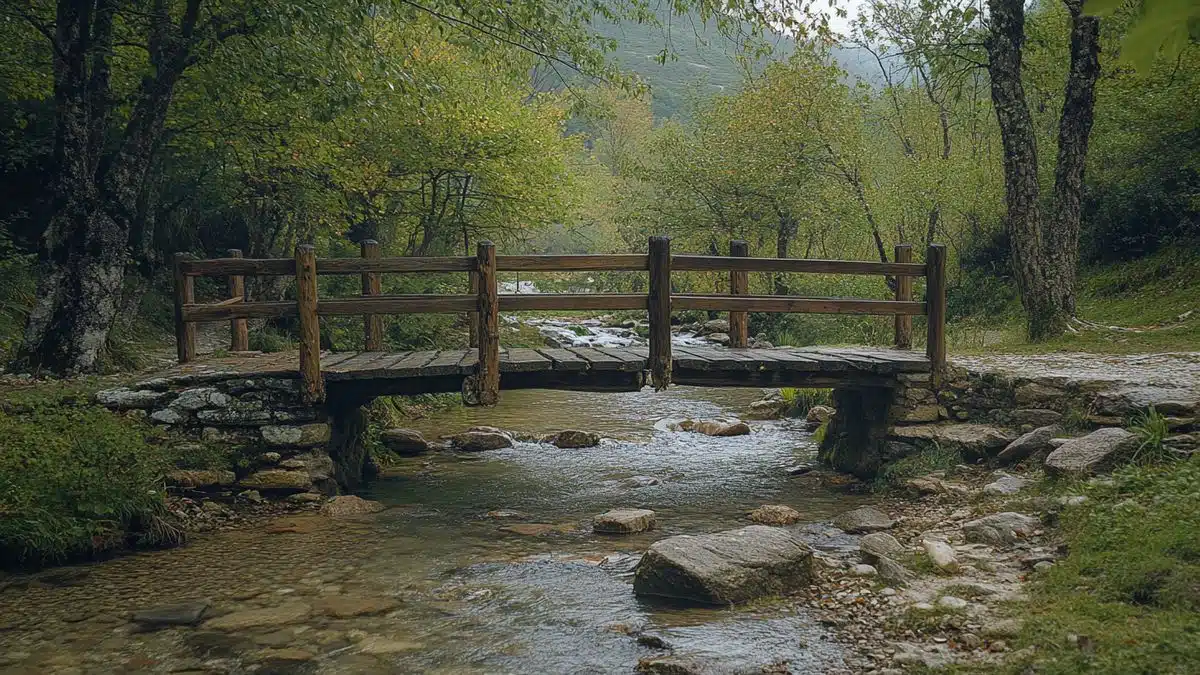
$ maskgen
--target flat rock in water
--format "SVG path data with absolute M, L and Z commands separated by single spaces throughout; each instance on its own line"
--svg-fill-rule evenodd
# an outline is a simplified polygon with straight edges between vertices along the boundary
M 743 421 L 701 420 L 685 420 L 678 425 L 681 430 L 717 437 L 727 437 L 751 434 L 751 428 Z
M 889 529 L 895 525 L 895 521 L 886 514 L 873 507 L 865 506 L 841 514 L 832 521 L 834 526 L 848 533 L 864 533 Z
M 493 450 L 512 447 L 513 443 L 511 438 L 507 434 L 490 431 L 467 431 L 448 438 L 453 449 L 471 452 Z
M 320 513 L 325 516 L 335 518 L 351 517 L 376 513 L 386 509 L 382 503 L 371 500 L 367 500 L 351 495 L 341 495 L 333 498 L 321 507 Z
M 306 619 L 311 615 L 312 609 L 310 605 L 299 601 L 287 603 L 273 607 L 240 611 L 213 618 L 204 623 L 204 628 L 227 631 L 238 631 L 254 628 L 286 625 L 300 622 Z
M 1062 428 L 1056 425 L 1050 425 L 1035 429 L 1021 436 L 1009 444 L 996 456 L 1001 463 L 1014 463 L 1019 462 L 1039 452 L 1049 452 L 1054 449 L 1050 442 L 1054 437 L 1062 433 Z
M 748 517 L 754 522 L 765 525 L 788 525 L 796 523 L 802 519 L 802 514 L 793 508 L 785 505 L 763 505 L 751 512 Z
M 538 536 L 563 531 L 561 527 L 553 524 L 545 523 L 521 523 L 500 527 L 500 531 L 527 536 Z
M 656 515 L 654 511 L 646 509 L 615 509 L 593 517 L 593 530 L 598 533 L 615 534 L 624 534 L 640 532 L 653 529 L 656 525 Z
M 684 656 L 667 655 L 644 658 L 639 661 L 634 672 L 650 675 L 717 675 L 719 671 L 697 658 Z
M 832 407 L 823 405 L 815 405 L 808 410 L 805 420 L 806 428 L 814 429 L 827 422 L 833 417 L 835 411 Z
M 1006 546 L 1033 535 L 1040 525 L 1040 521 L 1030 516 L 1013 512 L 1003 512 L 986 516 L 963 524 L 962 529 L 965 537 L 968 542 L 988 544 L 996 546 Z
M 812 577 L 812 551 L 802 540 L 786 530 L 753 524 L 744 528 L 704 535 L 681 535 L 658 541 L 649 548 L 636 569 L 634 580 L 634 593 L 645 596 L 658 596 L 718 605 L 734 604 L 759 597 L 784 594 L 808 584 Z
M 430 447 L 428 442 L 420 432 L 411 429 L 396 428 L 383 431 L 380 435 L 380 441 L 390 450 L 400 455 L 409 456 L 418 455 L 429 451 Z
M 425 646 L 421 643 L 408 640 L 378 636 L 370 636 L 365 638 L 358 643 L 358 649 L 361 653 L 377 655 L 393 654 L 421 649 Z
M 316 601 L 315 608 L 318 612 L 337 618 L 349 618 L 357 616 L 374 615 L 390 611 L 400 605 L 397 601 L 385 596 L 358 596 L 336 595 L 323 597 Z
M 139 625 L 142 630 L 152 630 L 169 626 L 190 625 L 195 625 L 199 623 L 210 606 L 209 601 L 197 601 L 164 606 L 132 612 L 131 621 Z
M 1129 459 L 1139 444 L 1138 436 L 1126 430 L 1117 428 L 1104 428 L 1093 432 L 1085 436 L 1073 439 L 1053 451 L 1046 458 L 1045 469 L 1049 476 L 1088 476 L 1109 471 Z
M 563 449 L 591 448 L 600 444 L 600 437 L 598 434 L 576 430 L 564 430 L 559 432 L 545 436 L 541 441 Z

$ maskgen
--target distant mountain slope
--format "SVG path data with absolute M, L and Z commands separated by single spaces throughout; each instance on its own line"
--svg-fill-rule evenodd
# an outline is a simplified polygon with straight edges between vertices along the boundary
M 618 42 L 619 46 L 613 56 L 622 67 L 640 75 L 651 88 L 654 115 L 660 119 L 686 117 L 688 96 L 733 93 L 742 85 L 744 72 L 736 60 L 737 46 L 714 27 L 676 16 L 668 28 L 633 23 L 596 25 L 597 32 Z M 856 50 L 834 49 L 834 57 L 851 78 L 859 77 L 873 84 L 879 80 L 869 56 Z M 773 41 L 774 52 L 771 58 L 786 58 L 793 49 L 794 41 L 778 35 Z M 659 55 L 666 46 L 672 54 L 665 63 L 659 63 Z

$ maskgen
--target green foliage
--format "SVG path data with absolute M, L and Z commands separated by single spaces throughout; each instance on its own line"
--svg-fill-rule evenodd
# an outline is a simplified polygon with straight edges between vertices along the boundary
M 1163 442 L 1170 433 L 1170 429 L 1166 417 L 1156 411 L 1152 405 L 1146 411 L 1136 414 L 1130 421 L 1129 429 L 1139 437 L 1139 445 L 1133 454 L 1131 461 L 1142 464 L 1160 463 L 1167 459 L 1170 455 Z
M 11 355 L 21 333 L 29 308 L 33 305 L 35 277 L 33 273 L 32 256 L 16 255 L 3 238 L 0 238 L 0 363 L 6 362 Z
M 832 389 L 816 388 L 799 388 L 787 387 L 780 390 L 781 396 L 788 405 L 788 416 L 804 416 L 814 407 L 819 405 L 830 406 L 832 401 Z
M 1122 61 L 1131 64 L 1141 71 L 1149 69 L 1158 57 L 1166 61 L 1176 60 L 1192 40 L 1200 39 L 1200 6 L 1189 0 L 1137 0 L 1139 11 L 1121 43 Z M 1128 0 L 1087 0 L 1084 6 L 1084 13 L 1096 16 L 1111 16 L 1128 5 Z
M 1021 608 L 1025 620 L 1018 646 L 1035 648 L 1007 665 L 1004 672 L 1027 672 L 1029 668 L 1048 675 L 1065 675 L 1084 672 L 1102 675 L 1124 675 L 1128 673 L 1189 673 L 1200 658 L 1200 536 L 1200 512 L 1194 507 L 1200 494 L 1200 455 L 1186 461 L 1166 466 L 1128 467 L 1115 472 L 1112 485 L 1098 484 L 1086 487 L 1087 505 L 1065 511 L 1061 520 L 1069 555 L 1036 580 L 1028 605 Z M 1069 634 L 1088 637 L 1095 649 L 1082 650 L 1063 639 Z
M 171 463 L 166 451 L 155 443 L 155 431 L 150 427 L 89 404 L 90 390 L 80 385 L 46 386 L 30 391 L 5 391 L 0 406 L 0 436 L 6 440 L 0 447 L 0 541 L 0 566 L 35 565 L 91 557 L 129 546 L 156 546 L 177 543 L 183 536 L 171 523 L 163 503 L 162 474 Z
M 950 471 L 964 462 L 963 457 L 956 449 L 944 448 L 935 442 L 921 447 L 917 453 L 902 458 L 883 467 L 876 478 L 873 487 L 877 490 L 884 490 L 901 488 L 906 480 L 926 475 L 936 471 Z

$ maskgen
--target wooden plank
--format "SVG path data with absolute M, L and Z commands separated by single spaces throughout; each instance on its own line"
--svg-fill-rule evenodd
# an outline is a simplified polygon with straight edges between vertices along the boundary
M 796 371 L 817 371 L 821 370 L 821 366 L 820 362 L 811 358 L 799 355 L 787 349 L 774 348 L 769 350 L 761 350 L 771 352 L 771 357 L 776 361 L 779 370 Z
M 921 353 L 909 351 L 905 352 L 893 350 L 876 350 L 856 348 L 833 348 L 822 350 L 837 355 L 846 354 L 852 354 L 870 358 L 892 365 L 888 372 L 927 372 L 930 368 L 930 360 Z
M 624 369 L 624 361 L 616 358 L 612 356 L 591 348 L 584 348 L 572 347 L 567 350 L 587 361 L 589 370 L 610 370 L 619 371 Z
M 375 314 L 363 314 L 364 328 L 364 351 L 375 351 L 383 349 L 383 317 Z M 369 272 L 361 274 L 361 291 L 363 296 L 382 296 L 381 278 L 379 273 L 373 272 Z M 360 254 L 363 259 L 372 260 L 378 260 L 381 256 L 380 244 L 372 239 L 365 239 L 360 244 Z
M 588 362 L 577 355 L 565 349 L 543 348 L 536 350 L 544 356 L 552 360 L 554 370 L 568 372 L 576 372 L 588 369 Z
M 245 318 L 235 318 L 230 321 L 230 331 L 231 335 L 230 346 L 230 351 L 248 351 L 248 326 Z M 245 294 L 244 275 L 230 275 L 227 280 L 227 289 L 231 300 L 241 303 L 245 301 Z M 230 249 L 228 253 L 230 257 L 235 259 L 242 258 L 242 251 L 238 249 Z
M 183 319 L 188 322 L 221 321 L 239 318 L 274 318 L 298 315 L 296 302 L 278 301 L 269 302 L 245 302 L 226 305 L 216 304 L 185 304 L 182 308 Z
M 458 350 L 439 350 L 436 357 L 424 366 L 422 369 L 423 374 L 427 376 L 436 376 L 458 374 L 462 372 L 460 365 L 465 354 L 475 351 L 471 350 L 456 349 Z
M 189 262 L 186 253 L 176 253 L 174 261 L 174 306 L 175 332 L 177 347 L 177 360 L 179 364 L 187 363 L 195 359 L 196 353 L 196 327 L 189 315 L 188 308 L 194 306 L 194 280 L 184 273 L 184 265 Z
M 855 365 L 858 369 L 873 373 L 887 374 L 895 372 L 895 363 L 888 360 L 848 350 L 831 348 L 817 348 L 813 351 L 845 360 Z
M 595 348 L 600 352 L 606 354 L 623 362 L 622 371 L 634 371 L 647 369 L 649 358 L 633 352 L 630 348 Z
M 475 259 L 467 256 L 448 256 L 446 257 L 393 257 L 372 259 L 354 258 L 342 258 L 317 260 L 317 274 L 407 273 L 416 272 L 452 272 L 469 271 L 475 269 Z
M 873 300 L 838 298 L 807 298 L 795 296 L 740 296 L 674 295 L 672 299 L 673 308 L 680 310 L 728 311 L 743 310 L 753 312 L 803 313 L 860 314 L 892 315 L 897 314 L 916 315 L 925 314 L 925 302 L 898 302 L 894 300 Z
M 477 305 L 480 316 L 480 337 L 478 351 L 478 373 L 475 380 L 476 392 L 475 399 L 479 405 L 488 406 L 495 405 L 498 401 L 500 385 L 499 355 L 499 304 L 496 271 L 496 256 L 494 244 L 489 241 L 479 242 L 477 249 L 477 268 L 480 281 Z
M 734 348 L 745 348 L 748 344 L 748 312 L 731 310 L 728 317 L 729 325 L 730 346 Z M 749 294 L 748 275 L 747 271 L 732 270 L 729 272 L 730 278 L 730 294 L 736 296 Z M 748 257 L 749 253 L 748 241 L 740 240 L 735 240 L 730 242 L 730 257 Z
M 320 327 L 318 309 L 318 298 L 317 279 L 315 269 L 315 247 L 309 244 L 297 245 L 295 250 L 296 284 L 296 304 L 299 316 L 299 369 L 301 377 L 303 399 L 312 402 L 323 401 L 325 397 L 324 380 L 321 374 L 320 359 Z
M 693 353 L 690 347 L 678 346 L 673 346 L 673 370 L 683 369 L 702 370 L 708 370 L 712 368 L 712 364 L 702 355 Z
M 467 374 L 471 374 L 476 372 L 478 364 L 478 348 L 469 350 L 463 356 L 458 365 L 460 372 Z
M 497 256 L 497 270 L 502 271 L 631 271 L 646 270 L 648 256 L 633 254 L 590 254 L 588 255 L 509 255 Z
M 360 352 L 344 352 L 340 353 L 328 352 L 322 353 L 322 370 L 330 370 L 339 364 L 344 362 L 356 356 Z
M 911 263 L 889 263 L 862 261 L 774 258 L 739 258 L 720 256 L 677 255 L 672 258 L 672 268 L 678 271 L 729 271 L 814 273 L 827 274 L 884 275 L 924 276 L 926 272 L 923 265 Z
M 650 329 L 649 342 L 649 365 L 651 372 L 651 381 L 654 388 L 659 391 L 666 389 L 670 382 L 672 366 L 671 328 L 670 324 L 672 308 L 671 287 L 671 271 L 670 238 L 663 236 L 654 236 L 649 238 L 649 264 L 650 270 L 648 308 Z
M 217 258 L 205 260 L 188 260 L 179 266 L 181 273 L 190 276 L 219 276 L 242 275 L 277 276 L 291 276 L 295 274 L 295 259 L 260 259 L 238 258 Z
M 382 378 L 389 377 L 398 377 L 393 370 L 395 366 L 419 352 L 380 352 L 363 353 L 377 355 L 376 358 L 346 362 L 333 379 L 337 380 Z M 407 377 L 415 375 L 402 375 Z
M 424 376 L 423 368 L 437 357 L 438 350 L 425 350 L 410 353 L 400 359 L 394 361 L 379 370 L 379 376 L 391 378 Z
M 730 350 L 718 349 L 710 347 L 687 346 L 685 347 L 675 347 L 676 351 L 684 351 L 696 357 L 703 358 L 708 364 L 707 370 L 739 370 L 743 371 L 758 370 L 757 364 L 754 359 L 742 356 Z
M 471 311 L 475 307 L 476 299 L 468 295 L 386 295 L 368 297 L 322 300 L 318 306 L 318 312 L 324 316 L 369 314 L 441 313 L 455 313 Z
M 515 348 L 504 351 L 500 356 L 500 373 L 521 372 L 546 371 L 553 369 L 553 361 L 539 353 L 535 349 L 525 348 Z
M 326 372 L 348 373 L 363 370 L 365 366 L 373 362 L 378 361 L 383 357 L 393 360 L 400 354 L 393 352 L 387 352 L 380 350 L 359 352 L 348 359 L 344 359 L 334 365 L 323 365 L 323 370 Z
M 565 294 L 545 293 L 543 294 L 504 294 L 499 296 L 500 309 L 504 311 L 561 310 L 635 310 L 647 308 L 647 296 L 634 294 Z
M 822 372 L 839 372 L 858 369 L 855 365 L 847 360 L 814 351 L 809 348 L 792 348 L 788 351 L 803 358 L 811 360 L 817 364 L 816 370 Z

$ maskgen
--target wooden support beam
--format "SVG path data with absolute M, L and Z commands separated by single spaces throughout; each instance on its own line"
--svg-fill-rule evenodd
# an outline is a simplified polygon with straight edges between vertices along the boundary
M 364 314 L 364 351 L 380 351 L 383 347 L 383 316 L 376 314 Z M 362 272 L 361 279 L 363 296 L 378 296 L 382 294 L 381 279 L 379 272 Z M 365 260 L 379 260 L 381 255 L 380 244 L 374 239 L 365 239 L 360 244 L 360 255 Z
M 926 261 L 926 270 L 927 343 L 926 352 L 931 364 L 931 370 L 936 381 L 946 362 L 945 322 L 946 318 L 946 250 L 944 245 L 932 244 L 927 248 Z
M 647 256 L 632 254 L 588 254 L 586 255 L 511 255 L 497 256 L 497 271 L 641 271 L 647 269 Z
M 174 286 L 175 330 L 177 346 L 177 359 L 180 364 L 187 363 L 195 359 L 196 353 L 196 336 L 195 323 L 185 320 L 184 306 L 194 303 L 194 281 L 192 277 L 186 275 L 183 270 L 183 264 L 189 256 L 185 253 L 176 253 L 174 259 Z
M 303 397 L 310 402 L 322 402 L 325 396 L 323 380 L 320 369 L 320 329 L 318 311 L 316 259 L 314 246 L 306 244 L 296 246 L 295 253 L 297 309 L 300 329 L 299 358 L 299 367 Z
M 893 275 L 904 274 L 914 276 L 924 276 L 925 268 L 919 264 L 887 263 L 863 261 L 804 259 L 782 258 L 739 258 L 720 256 L 678 255 L 673 257 L 672 268 L 676 271 L 730 271 L 804 273 L 866 275 Z
M 248 350 L 248 326 L 245 318 L 235 318 L 230 320 L 230 329 L 231 335 L 230 350 L 236 352 Z M 244 276 L 239 274 L 228 276 L 228 284 L 229 300 L 235 304 L 245 302 L 245 291 Z M 233 259 L 242 259 L 242 251 L 238 249 L 229 249 L 228 256 Z
M 480 314 L 477 309 L 468 312 L 466 316 L 468 325 L 468 346 L 472 348 L 479 348 L 480 324 Z M 469 292 L 473 297 L 478 298 L 480 286 L 478 271 L 473 271 L 469 273 Z
M 476 399 L 479 405 L 490 406 L 498 402 L 500 384 L 499 307 L 495 246 L 490 240 L 478 243 L 477 254 L 477 269 L 479 277 L 478 310 L 480 318 L 479 326 L 478 371 L 476 378 Z
M 648 302 L 649 324 L 649 359 L 648 366 L 651 373 L 651 382 L 656 390 L 665 390 L 671 382 L 671 335 L 670 326 L 672 305 L 670 276 L 671 272 L 670 238 L 665 236 L 652 236 L 649 240 L 649 297 Z
M 748 313 L 744 311 L 729 311 L 729 334 L 731 347 L 740 348 L 748 347 Z M 749 295 L 748 272 L 737 270 L 730 270 L 730 295 Z M 730 257 L 747 257 L 749 253 L 748 243 L 743 240 L 735 240 L 730 242 Z
M 895 345 L 897 349 L 910 349 L 912 344 L 912 316 L 897 314 L 894 319 L 895 327 Z M 899 274 L 896 278 L 895 301 L 907 302 L 912 300 L 912 277 Z M 895 248 L 895 262 L 900 263 L 912 263 L 912 247 L 908 244 L 897 244 Z

